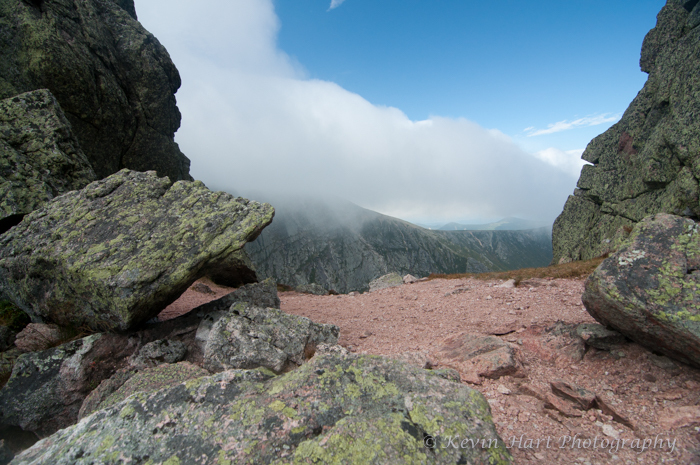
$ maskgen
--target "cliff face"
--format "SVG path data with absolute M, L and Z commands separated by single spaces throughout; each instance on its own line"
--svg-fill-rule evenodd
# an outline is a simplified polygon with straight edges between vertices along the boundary
M 0 0 L 0 98 L 8 98 L 21 93 L 43 88 L 49 89 L 59 103 L 71 125 L 74 133 L 98 177 L 103 178 L 124 168 L 142 171 L 153 170 L 174 180 L 189 179 L 189 161 L 180 151 L 173 136 L 181 122 L 174 95 L 180 85 L 180 77 L 165 48 L 137 22 L 133 0 Z
M 549 231 L 433 231 L 343 202 L 306 201 L 274 203 L 277 212 L 274 222 L 265 229 L 257 240 L 246 245 L 245 249 L 251 259 L 260 278 L 272 277 L 278 282 L 294 286 L 311 282 L 339 292 L 367 289 L 370 281 L 389 272 L 426 276 L 431 273 L 457 273 L 512 269 L 521 267 L 546 265 L 551 259 L 551 245 Z
M 670 213 L 696 219 L 700 218 L 700 189 L 697 184 L 700 176 L 700 55 L 700 5 L 698 1 L 669 0 L 658 15 L 656 27 L 647 34 L 643 44 L 640 62 L 641 70 L 649 74 L 647 82 L 617 124 L 591 142 L 581 158 L 593 164 L 584 166 L 574 195 L 569 198 L 553 229 L 554 262 L 560 263 L 595 257 L 615 249 L 636 223 L 652 213 Z

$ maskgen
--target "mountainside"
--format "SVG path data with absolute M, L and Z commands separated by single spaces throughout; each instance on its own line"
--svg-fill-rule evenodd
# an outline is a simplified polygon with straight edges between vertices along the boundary
M 468 230 L 519 230 L 536 229 L 542 227 L 542 224 L 513 217 L 508 217 L 496 222 L 484 224 L 462 224 L 451 222 L 437 229 L 442 230 L 455 230 L 459 231 Z
M 294 286 L 310 283 L 316 283 L 339 292 L 368 289 L 368 282 L 391 271 L 425 277 L 431 273 L 458 273 L 513 269 L 525 266 L 543 266 L 551 261 L 551 241 L 548 230 L 522 231 L 431 231 L 401 220 L 383 215 L 340 200 L 325 201 L 289 200 L 272 202 L 276 209 L 275 219 L 254 242 L 247 244 L 245 248 L 261 279 L 271 277 L 281 283 Z
M 669 0 L 658 15 L 656 27 L 648 33 L 643 43 L 640 62 L 641 69 L 649 75 L 646 83 L 624 114 L 621 120 L 589 144 L 581 158 L 593 164 L 584 166 L 574 195 L 569 197 L 562 213 L 553 226 L 554 261 L 559 263 L 592 258 L 614 250 L 638 222 L 653 213 L 669 213 L 696 219 L 700 218 L 700 118 L 700 26 L 700 5 L 698 1 Z

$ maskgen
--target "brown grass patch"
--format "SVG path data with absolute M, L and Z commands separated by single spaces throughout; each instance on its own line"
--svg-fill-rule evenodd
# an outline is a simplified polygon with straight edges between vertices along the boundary
M 534 278 L 551 278 L 558 279 L 587 277 L 595 270 L 606 257 L 605 256 L 583 261 L 577 261 L 569 263 L 538 268 L 527 268 L 502 272 L 474 273 L 450 274 L 433 274 L 429 275 L 428 280 L 439 279 L 454 279 L 473 278 L 483 280 L 505 280 L 514 279 L 517 286 L 523 280 Z

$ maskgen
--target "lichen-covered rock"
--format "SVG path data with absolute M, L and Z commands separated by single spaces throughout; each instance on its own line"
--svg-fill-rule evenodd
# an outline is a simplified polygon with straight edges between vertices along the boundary
M 697 223 L 689 219 L 666 214 L 658 214 L 645 219 L 636 225 L 627 243 L 602 263 L 587 279 L 582 300 L 588 312 L 603 325 L 610 327 L 655 352 L 659 352 L 681 361 L 700 367 L 700 234 Z
M 656 27 L 647 34 L 643 44 L 640 63 L 642 71 L 649 73 L 648 81 L 626 111 L 620 121 L 589 144 L 582 158 L 593 164 L 584 166 L 574 195 L 569 197 L 563 212 L 554 224 L 553 233 L 554 263 L 593 258 L 617 249 L 634 224 L 653 213 L 669 213 L 694 218 L 700 217 L 700 121 L 697 117 L 700 112 L 700 59 L 700 28 L 697 20 L 700 16 L 700 5 L 695 2 L 669 0 L 659 14 Z
M 166 178 L 158 178 L 154 172 L 141 173 L 124 170 L 105 179 L 93 182 L 81 191 L 74 191 L 57 198 L 26 217 L 23 221 L 0 237 L 0 292 L 36 320 L 46 319 L 63 326 L 79 327 L 85 325 L 96 330 L 125 330 L 156 315 L 185 291 L 194 281 L 213 269 L 220 273 L 230 270 L 233 282 L 239 269 L 238 252 L 246 242 L 255 238 L 272 219 L 274 211 L 271 206 L 209 190 L 200 182 L 179 181 L 173 184 Z
M 316 356 L 311 362 L 292 372 L 272 378 L 270 372 L 234 370 L 190 381 L 150 394 L 136 394 L 117 404 L 94 413 L 76 425 L 41 441 L 15 458 L 15 464 L 71 464 L 106 463 L 119 460 L 129 464 L 147 457 L 154 463 L 240 463 L 447 464 L 470 463 L 507 464 L 513 461 L 495 429 L 488 404 L 481 394 L 464 386 L 443 379 L 430 372 L 396 361 L 374 356 L 338 356 Z M 477 447 L 446 447 L 450 439 L 459 445 L 465 439 L 476 441 Z
M 155 170 L 162 176 L 168 175 L 172 180 L 189 179 L 189 161 L 180 151 L 173 139 L 181 120 L 174 95 L 180 85 L 180 77 L 165 48 L 138 23 L 132 0 L 64 0 L 36 1 L 0 0 L 0 99 L 37 89 L 48 88 L 58 100 L 73 128 L 74 133 L 98 177 L 103 178 L 125 167 L 140 171 Z
M 318 284 L 314 283 L 308 284 L 301 284 L 294 289 L 298 292 L 321 296 L 324 296 L 330 294 L 327 290 Z
M 93 170 L 71 131 L 71 126 L 57 102 L 48 90 L 44 89 L 22 94 L 0 101 L 0 234 L 18 222 L 22 217 L 57 196 L 69 191 L 80 189 L 97 179 Z
M 0 426 L 20 426 L 23 430 L 34 432 L 41 437 L 47 436 L 58 430 L 74 423 L 84 399 L 93 388 L 102 380 L 110 376 L 117 367 L 116 362 L 122 355 L 119 350 L 129 350 L 128 346 L 120 348 L 111 348 L 108 343 L 109 337 L 98 334 L 79 339 L 45 351 L 23 354 L 15 362 L 11 377 L 7 383 L 0 391 Z M 115 350 L 106 351 L 105 346 Z
M 382 276 L 374 280 L 369 283 L 369 291 L 372 292 L 386 288 L 399 286 L 403 284 L 403 278 L 397 273 L 393 272 Z
M 158 390 L 176 385 L 185 381 L 210 375 L 209 372 L 188 362 L 180 362 L 152 367 L 136 372 L 130 372 L 125 370 L 119 373 L 131 373 L 115 390 L 106 395 L 104 391 L 99 398 L 90 394 L 84 401 L 79 413 L 79 417 L 83 418 L 98 410 L 108 407 L 122 401 L 131 395 L 137 393 L 149 394 Z
M 257 307 L 244 303 L 233 304 L 229 311 L 216 319 L 208 332 L 204 350 L 204 367 L 213 372 L 239 368 L 251 368 L 264 367 L 278 373 L 297 367 L 313 356 L 318 345 L 323 343 L 332 345 L 337 343 L 339 332 L 338 326 L 316 323 L 306 318 L 288 314 L 277 309 Z
M 182 361 L 187 351 L 186 345 L 183 342 L 166 339 L 160 339 L 146 344 L 140 349 L 138 353 L 133 356 L 129 363 L 133 367 L 140 369 L 152 367 L 165 363 L 170 364 Z

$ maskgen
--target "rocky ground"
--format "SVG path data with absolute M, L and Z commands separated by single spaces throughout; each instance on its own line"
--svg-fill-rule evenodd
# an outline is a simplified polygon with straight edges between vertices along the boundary
M 609 351 L 586 347 L 568 334 L 577 324 L 594 322 L 581 303 L 584 280 L 536 279 L 522 282 L 518 287 L 497 287 L 504 282 L 461 279 L 425 281 L 364 294 L 320 296 L 287 292 L 280 293 L 282 310 L 323 323 L 331 323 L 340 327 L 340 344 L 355 352 L 409 358 L 421 364 L 445 365 L 439 354 L 443 339 L 465 332 L 482 335 L 495 335 L 515 347 L 521 368 L 516 374 L 495 379 L 482 378 L 476 388 L 488 398 L 501 439 L 509 444 L 517 463 L 620 464 L 700 463 L 700 371 L 659 356 L 634 343 L 626 342 Z M 550 382 L 562 381 L 576 388 L 583 388 L 596 394 L 606 408 L 576 409 L 573 403 L 553 395 Z M 443 438 L 442 446 L 452 446 Z

